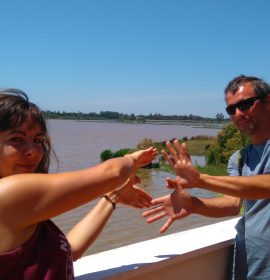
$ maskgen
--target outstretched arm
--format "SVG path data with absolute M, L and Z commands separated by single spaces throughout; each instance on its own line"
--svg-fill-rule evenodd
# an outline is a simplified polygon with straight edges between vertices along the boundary
M 71 247 L 72 256 L 74 261 L 80 258 L 87 249 L 96 239 L 100 234 L 107 223 L 113 212 L 113 208 L 111 204 L 107 202 L 107 200 L 102 197 L 93 209 L 78 223 L 70 230 L 66 236 L 68 240 Z
M 197 187 L 211 191 L 241 198 L 254 199 L 270 198 L 270 174 L 251 176 L 213 176 L 200 173 L 193 165 L 185 143 L 181 145 L 176 139 L 174 142 L 174 147 L 168 140 L 166 143 L 169 153 L 162 151 L 163 156 L 174 169 L 176 174 L 181 178 L 181 182 L 182 187 L 187 188 Z
M 133 178 L 137 168 L 149 163 L 156 156 L 157 152 L 153 147 L 149 149 L 138 151 L 120 158 L 108 160 L 94 167 L 78 171 L 59 174 L 24 174 L 7 177 L 0 180 L 0 198 L 1 202 L 0 207 L 1 225 L 20 230 L 29 226 L 48 219 L 88 202 L 106 193 L 111 191 L 124 184 L 130 176 Z
M 113 212 L 113 208 L 112 204 L 102 197 L 95 207 L 76 225 L 72 229 L 67 235 L 67 238 L 71 246 L 74 261 L 81 257 L 87 249 L 97 238 L 100 234 L 107 223 L 109 219 Z M 108 198 L 115 204 L 120 203 L 124 205 L 136 208 L 150 207 L 152 197 L 139 187 L 135 185 L 132 185 L 129 179 L 124 186 L 114 191 L 107 194 Z
M 148 223 L 151 223 L 168 216 L 167 220 L 161 228 L 160 233 L 165 232 L 175 220 L 178 220 L 188 216 L 191 214 L 199 214 L 204 216 L 213 217 L 221 217 L 237 215 L 240 209 L 241 203 L 240 199 L 233 197 L 227 196 L 211 198 L 199 198 L 191 196 L 187 191 L 183 189 L 181 185 L 181 180 L 179 176 L 174 179 L 167 178 L 167 187 L 174 189 L 174 191 L 170 194 L 153 200 L 152 204 L 157 206 L 149 210 L 144 212 L 143 215 Z

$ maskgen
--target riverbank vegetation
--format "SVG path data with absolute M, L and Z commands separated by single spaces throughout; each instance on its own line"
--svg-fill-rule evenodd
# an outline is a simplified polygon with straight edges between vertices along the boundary
M 227 170 L 227 166 L 223 164 L 217 165 L 208 165 L 208 164 L 204 166 L 196 166 L 197 169 L 202 173 L 203 173 L 215 176 L 224 176 L 228 175 Z M 160 165 L 159 170 L 162 171 L 170 173 L 173 173 L 173 171 L 171 167 L 168 164 L 164 163 Z
M 107 121 L 133 122 L 140 123 L 160 123 L 167 124 L 173 122 L 180 122 L 183 124 L 187 123 L 206 124 L 221 124 L 228 123 L 230 119 L 226 119 L 222 113 L 217 113 L 215 118 L 203 117 L 191 114 L 189 115 L 163 115 L 158 113 L 145 115 L 135 115 L 134 113 L 128 114 L 121 113 L 112 111 L 102 111 L 99 113 L 93 112 L 85 113 L 81 112 L 77 112 L 53 111 L 48 110 L 43 112 L 45 118 L 50 119 L 68 119 L 84 121 L 102 120 Z
M 206 166 L 197 166 L 200 172 L 212 175 L 227 175 L 227 164 L 230 156 L 237 150 L 249 144 L 250 142 L 249 138 L 241 134 L 233 123 L 228 123 L 215 138 L 203 135 L 199 135 L 191 138 L 185 137 L 179 139 L 180 143 L 186 143 L 191 156 L 204 156 L 206 161 Z M 144 149 L 152 146 L 157 148 L 160 155 L 161 150 L 166 150 L 166 141 L 156 142 L 149 138 L 145 138 L 140 141 L 135 149 Z M 132 149 L 122 149 L 115 152 L 108 150 L 103 151 L 100 156 L 102 161 L 115 157 L 122 156 L 132 151 Z M 159 156 L 156 161 L 149 165 L 148 168 L 157 168 L 160 170 L 168 172 L 172 172 L 171 168 L 161 156 Z M 172 142 L 175 139 L 171 139 Z

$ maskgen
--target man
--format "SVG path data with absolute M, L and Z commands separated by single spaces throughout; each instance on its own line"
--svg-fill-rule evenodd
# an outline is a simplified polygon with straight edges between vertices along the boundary
M 193 213 L 211 217 L 221 217 L 237 215 L 243 201 L 244 214 L 236 226 L 237 234 L 235 241 L 235 249 L 233 271 L 233 279 L 270 279 L 270 175 L 258 175 L 262 174 L 270 174 L 270 85 L 258 78 L 241 75 L 231 80 L 225 89 L 225 97 L 227 105 L 226 110 L 233 122 L 242 133 L 250 137 L 252 144 L 246 148 L 243 158 L 243 166 L 239 169 L 239 151 L 235 152 L 231 157 L 228 164 L 228 172 L 230 176 L 212 176 L 200 173 L 193 165 L 185 144 L 180 145 L 176 139 L 173 145 L 166 143 L 170 155 L 163 151 L 163 156 L 174 169 L 177 176 L 175 180 L 167 178 L 167 187 L 174 189 L 172 194 L 158 198 L 151 202 L 158 207 L 143 213 L 149 223 L 169 215 L 169 218 L 160 231 L 165 232 L 174 220 L 180 219 Z M 199 198 L 191 196 L 183 189 L 197 187 L 224 194 L 224 196 L 212 198 Z

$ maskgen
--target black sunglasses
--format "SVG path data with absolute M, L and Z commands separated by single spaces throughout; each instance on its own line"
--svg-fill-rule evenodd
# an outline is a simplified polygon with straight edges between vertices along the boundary
M 237 108 L 242 111 L 244 111 L 248 109 L 253 105 L 256 100 L 260 100 L 264 98 L 266 96 L 254 96 L 256 97 L 247 98 L 249 99 L 242 100 L 235 104 L 230 105 L 226 107 L 226 112 L 230 115 L 234 115 L 236 111 Z

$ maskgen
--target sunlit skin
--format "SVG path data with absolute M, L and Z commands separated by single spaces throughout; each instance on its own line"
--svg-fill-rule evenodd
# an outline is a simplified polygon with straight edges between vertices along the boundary
M 242 111 L 237 108 L 235 114 L 230 117 L 234 123 L 242 133 L 249 136 L 254 144 L 264 143 L 270 137 L 267 127 L 269 124 L 268 114 L 261 114 L 266 110 L 270 111 L 269 100 L 269 95 L 262 101 L 257 99 L 252 106 L 248 109 L 246 111 Z M 248 99 L 248 98 L 256 96 L 256 94 L 253 85 L 249 83 L 246 83 L 239 87 L 239 90 L 235 94 L 230 92 L 227 94 L 226 99 L 227 105 L 235 104 L 242 100 Z
M 178 140 L 174 140 L 173 145 L 168 140 L 166 144 L 168 152 L 162 150 L 162 155 L 175 171 L 177 178 L 175 182 L 167 180 L 167 187 L 172 188 L 174 191 L 169 195 L 154 199 L 152 202 L 156 207 L 143 213 L 143 215 L 149 224 L 167 216 L 168 219 L 160 230 L 161 233 L 165 232 L 175 220 L 180 219 L 194 213 L 210 217 L 218 217 L 233 216 L 239 213 L 242 198 L 254 199 L 269 198 L 269 175 L 245 176 L 212 176 L 200 173 L 193 164 L 185 143 L 180 144 Z M 270 111 L 270 98 L 268 94 L 263 100 L 255 100 L 254 104 L 247 110 L 242 111 L 237 108 L 235 114 L 231 116 L 232 120 L 242 133 L 248 135 L 254 144 L 259 144 L 267 141 L 270 137 L 269 121 Z M 233 105 L 243 100 L 256 96 L 253 85 L 248 82 L 239 87 L 236 93 L 229 92 L 226 97 L 227 105 Z M 222 196 L 210 199 L 191 197 L 185 190 L 185 188 L 192 188 L 196 186 L 212 191 L 225 194 Z
M 152 198 L 141 187 L 132 184 L 140 183 L 135 175 L 137 168 L 146 165 L 153 160 L 157 153 L 156 148 L 151 148 L 134 152 L 121 158 L 110 159 L 96 166 L 77 171 L 55 174 L 35 174 L 44 155 L 43 149 L 44 133 L 39 123 L 30 118 L 18 127 L 0 131 L 0 217 L 0 254 L 17 248 L 26 242 L 33 234 L 38 224 L 58 215 L 88 202 L 106 193 L 114 203 L 119 203 L 136 208 L 150 207 Z M 112 214 L 113 210 L 112 206 L 106 199 L 102 198 L 93 209 L 72 228 L 66 235 L 71 248 L 73 260 L 77 260 L 96 239 Z
M 39 124 L 35 123 L 34 125 L 30 119 L 29 119 L 20 126 L 16 128 L 0 132 L 0 158 L 1 162 L 0 167 L 0 178 L 12 175 L 26 173 L 34 173 L 43 157 L 43 146 L 42 148 L 43 134 Z

